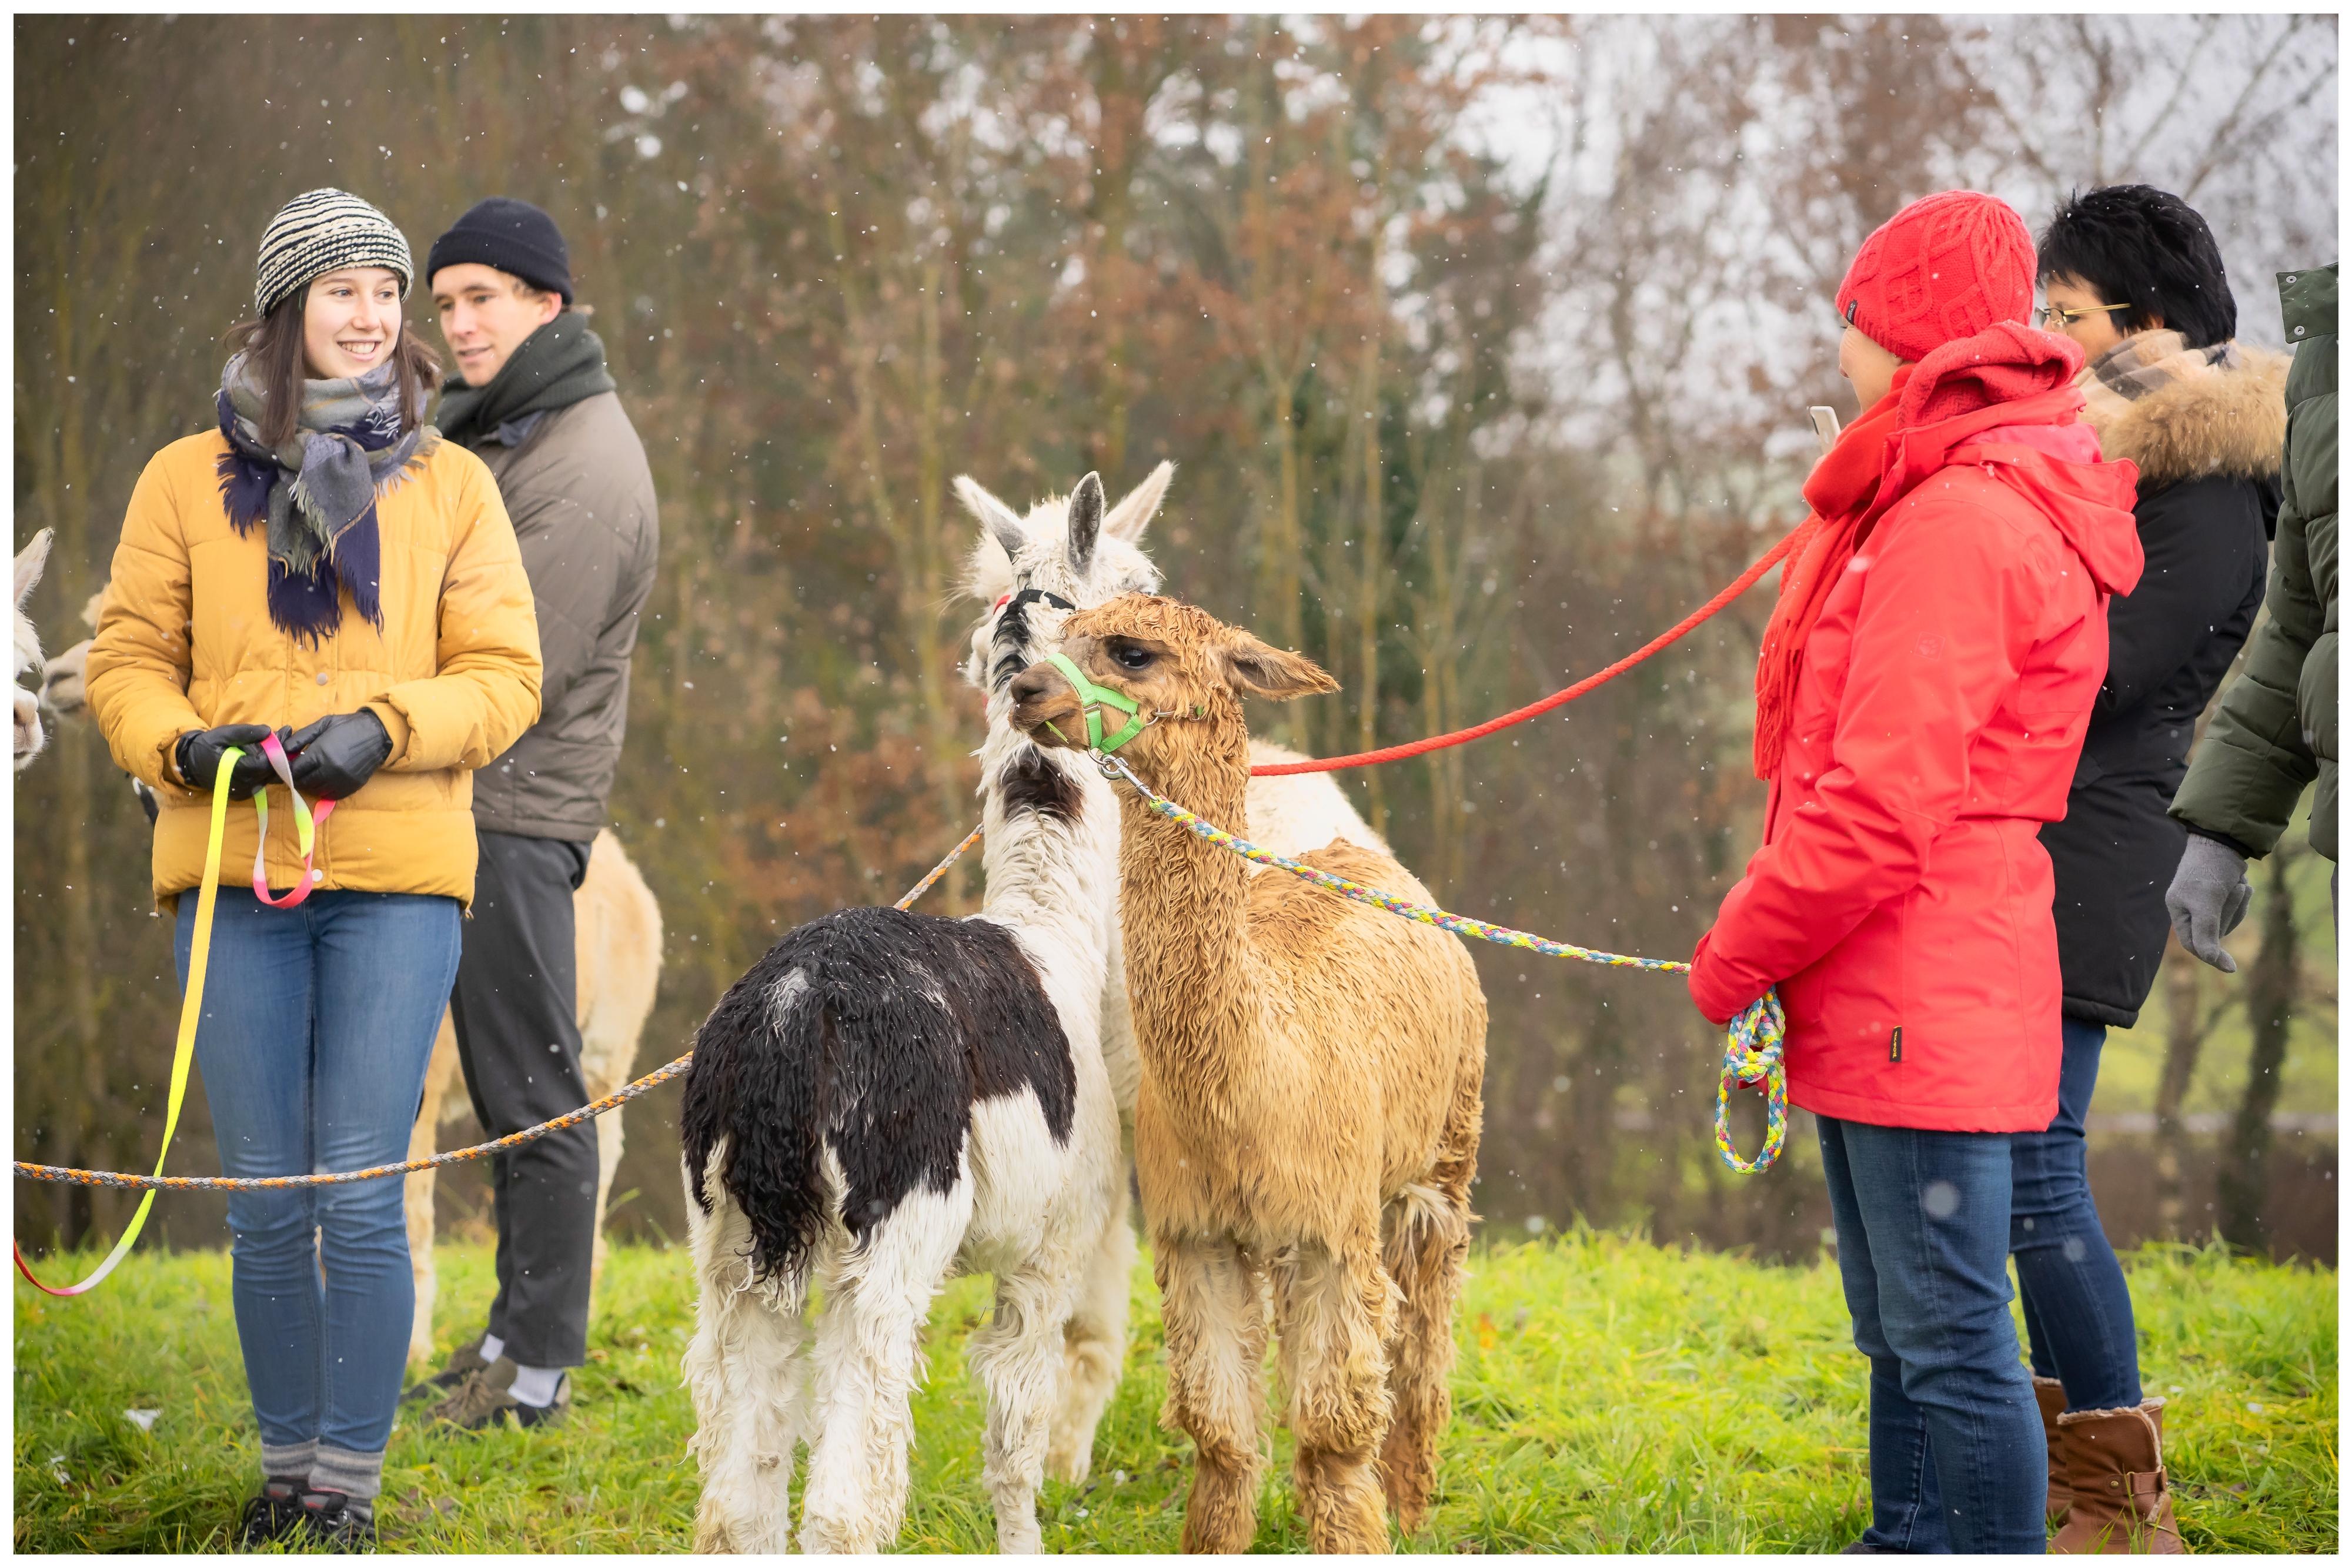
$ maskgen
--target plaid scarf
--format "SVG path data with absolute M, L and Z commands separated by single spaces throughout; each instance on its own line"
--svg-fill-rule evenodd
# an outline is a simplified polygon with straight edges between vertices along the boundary
M 2133 335 L 2105 352 L 2078 376 L 2076 384 L 2085 396 L 2085 420 L 2099 427 L 2124 413 L 2131 403 L 2176 381 L 2194 379 L 2216 371 L 2231 371 L 2242 368 L 2244 361 L 2233 340 L 2199 349 L 2188 349 L 2183 333 L 2169 329 L 2152 329 Z
M 244 353 L 227 361 L 216 402 L 219 427 L 229 446 L 215 467 L 230 519 L 241 536 L 266 522 L 269 563 L 267 600 L 272 622 L 280 632 L 313 647 L 337 632 L 341 620 L 341 590 L 349 586 L 356 612 L 382 632 L 377 500 L 438 447 L 439 435 L 430 425 L 402 432 L 397 366 L 389 362 L 358 378 L 304 381 L 302 411 L 294 435 L 274 451 L 262 443 L 257 426 L 268 399 Z

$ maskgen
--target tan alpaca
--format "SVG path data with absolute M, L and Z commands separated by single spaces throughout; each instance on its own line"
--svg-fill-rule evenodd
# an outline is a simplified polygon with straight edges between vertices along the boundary
M 1386 1552 L 1382 1490 L 1407 1534 L 1423 1522 L 1433 1485 L 1436 1440 L 1450 1416 L 1451 1315 L 1461 1281 L 1480 1124 L 1486 1006 L 1469 956 L 1454 936 L 1339 897 L 1285 873 L 1250 878 L 1242 859 L 1150 811 L 1122 785 L 1121 906 L 1129 990 L 1142 1073 L 1135 1120 L 1139 1186 L 1154 1247 L 1171 1373 L 1164 1423 L 1193 1437 L 1197 1460 L 1182 1534 L 1186 1550 L 1246 1551 L 1256 1529 L 1267 1291 L 1296 1452 L 1294 1477 L 1316 1552 Z M 1167 599 L 1131 593 L 1068 619 L 1062 650 L 1089 679 L 1163 716 L 1118 753 L 1147 784 L 1212 821 L 1245 835 L 1249 748 L 1240 697 L 1287 698 L 1337 687 L 1316 665 Z M 1013 681 L 1014 722 L 1043 747 L 1087 733 L 1078 696 L 1055 667 L 1038 664 Z M 1430 896 L 1394 859 L 1339 841 L 1300 859 L 1410 899 Z
M 581 887 L 575 892 L 577 1016 L 582 1036 L 582 1072 L 591 1100 L 611 1094 L 629 1081 L 644 1025 L 654 1003 L 661 960 L 662 933 L 659 908 L 647 886 L 612 833 L 599 832 Z M 407 1226 L 416 1296 L 410 1346 L 411 1359 L 429 1359 L 437 1278 L 433 1257 L 435 1172 L 425 1171 L 404 1177 Z M 454 1026 L 446 1009 L 427 1072 L 423 1103 L 412 1134 L 409 1159 L 434 1154 L 439 1123 L 469 1108 L 461 1086 Z M 602 1224 L 612 1182 L 623 1151 L 621 1109 L 597 1119 L 600 1163 L 591 1291 L 606 1259 Z

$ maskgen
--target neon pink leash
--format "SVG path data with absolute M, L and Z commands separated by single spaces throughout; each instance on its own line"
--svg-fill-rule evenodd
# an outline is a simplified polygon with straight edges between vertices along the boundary
M 292 797 L 296 813 L 298 844 L 303 855 L 302 871 L 297 886 L 283 897 L 273 897 L 268 887 L 265 862 L 268 824 L 267 792 L 258 791 L 253 796 L 259 829 L 252 880 L 253 889 L 261 902 L 272 907 L 289 908 L 304 902 L 324 873 L 313 870 L 318 831 L 338 804 L 332 800 L 319 800 L 306 810 L 305 802 L 295 787 L 287 753 L 275 733 L 263 737 L 259 748 Z

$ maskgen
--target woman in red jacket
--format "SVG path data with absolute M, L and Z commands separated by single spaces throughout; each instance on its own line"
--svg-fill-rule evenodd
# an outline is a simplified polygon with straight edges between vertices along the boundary
M 1702 1013 L 1721 1023 L 1777 983 L 1787 1011 L 1790 1100 L 1816 1114 L 1855 1343 L 1870 1359 L 1874 1521 L 1858 1551 L 2041 1552 L 2047 1455 L 2009 1310 L 2010 1134 L 2046 1128 L 2057 1107 L 2061 1001 L 2050 862 L 2035 835 L 2062 814 L 2107 655 L 2105 603 L 2140 573 L 2131 465 L 2103 462 L 2071 382 L 2083 360 L 2072 341 L 2028 328 L 2036 258 L 2025 225 L 2004 203 L 1951 191 L 1911 204 L 1865 241 L 1840 288 L 1841 363 L 1864 410 L 1808 479 L 1809 534 L 1793 557 L 1759 659 L 1756 770 L 1770 786 L 1763 842 L 1696 953 L 1690 990 Z

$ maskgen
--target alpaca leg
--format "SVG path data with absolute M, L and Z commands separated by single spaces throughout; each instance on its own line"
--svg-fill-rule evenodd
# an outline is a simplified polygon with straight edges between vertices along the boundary
M 1309 1527 L 1311 1551 L 1327 1552 L 1387 1552 L 1391 1546 L 1374 1463 L 1391 1419 L 1386 1343 L 1395 1318 L 1394 1287 L 1379 1265 L 1374 1236 L 1367 1235 L 1339 1254 L 1308 1243 L 1273 1270 L 1279 1359 L 1295 1445 L 1294 1479 Z
M 617 1107 L 598 1119 L 599 1176 L 594 1203 L 594 1227 L 593 1234 L 590 1290 L 592 1305 L 606 1259 L 607 1246 L 604 1227 L 606 1208 L 615 1172 L 623 1153 L 623 1117 L 625 1107 Z M 596 1094 L 597 1099 L 612 1091 L 607 1090 Z
M 908 1479 L 912 1389 L 921 1374 L 920 1328 L 970 1223 L 974 1192 L 967 1173 L 944 1196 L 917 1189 L 867 1234 L 864 1244 L 836 1256 L 828 1268 L 816 1346 L 818 1431 L 809 1464 L 800 1542 L 803 1552 L 880 1552 L 892 1546 L 901 1523 Z
M 1182 1549 L 1187 1552 L 1245 1552 L 1255 1534 L 1259 1482 L 1265 1461 L 1260 1441 L 1265 1405 L 1262 1371 L 1267 1328 L 1257 1272 L 1231 1241 L 1161 1235 L 1155 1236 L 1155 1276 L 1160 1291 L 1170 1382 L 1161 1426 L 1188 1433 L 1195 1442 L 1195 1470 L 1183 1519 Z
M 404 1206 L 415 1294 L 409 1355 L 413 1361 L 429 1361 L 432 1352 L 432 1330 L 438 1278 L 434 1256 L 436 1171 L 426 1170 L 404 1176 Z M 458 1069 L 454 1025 L 446 1008 L 426 1073 L 419 1113 L 412 1131 L 407 1159 L 421 1159 L 434 1154 L 443 1102 Z
M 806 1426 L 804 1327 L 793 1292 L 749 1279 L 750 1228 L 733 1201 L 714 1181 L 715 1210 L 707 1218 L 689 1195 L 687 1206 L 691 1249 L 699 1285 L 696 1331 L 682 1363 L 698 1424 L 689 1445 L 704 1479 L 696 1515 L 694 1550 L 698 1552 L 782 1552 L 790 1550 L 791 1506 L 789 1489 L 794 1451 Z
M 1449 1378 L 1455 1359 L 1451 1318 L 1465 1275 L 1469 1217 L 1466 1201 L 1415 1183 L 1391 1206 L 1382 1264 L 1400 1288 L 1402 1301 L 1391 1350 L 1390 1386 L 1393 1415 L 1379 1459 L 1381 1485 L 1404 1535 L 1416 1533 L 1423 1524 L 1433 1490 L 1437 1442 L 1451 1416 Z
M 1402 1292 L 1402 1307 L 1391 1352 L 1394 1418 L 1381 1458 L 1383 1490 L 1408 1536 L 1422 1528 L 1433 1490 L 1437 1442 L 1451 1419 L 1450 1376 L 1455 1355 L 1451 1322 L 1462 1285 L 1472 1213 L 1470 1203 L 1482 1124 L 1483 1051 L 1465 1058 L 1438 1155 L 1427 1181 L 1410 1186 L 1391 1207 L 1384 1262 Z
M 1046 1462 L 1048 1473 L 1069 1483 L 1083 1481 L 1089 1471 L 1094 1437 L 1102 1414 L 1120 1378 L 1128 1343 L 1128 1315 L 1136 1245 L 1123 1194 L 1085 1264 L 1076 1303 L 1065 1333 L 1061 1397 L 1054 1416 Z
M 995 1507 L 1000 1552 L 1037 1552 L 1043 1546 L 1035 1515 L 1036 1498 L 1044 1474 L 1050 1422 L 1055 1409 L 1065 1353 L 1065 1331 L 1079 1283 L 1074 1260 L 1065 1263 L 1059 1277 L 1045 1269 L 1026 1268 L 999 1274 L 992 1321 L 971 1337 L 969 1360 L 987 1391 L 987 1413 L 983 1441 L 983 1480 Z

